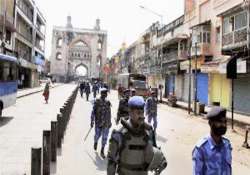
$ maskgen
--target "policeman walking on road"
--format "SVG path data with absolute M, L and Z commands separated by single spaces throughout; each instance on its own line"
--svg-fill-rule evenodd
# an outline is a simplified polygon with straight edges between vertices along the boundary
M 157 119 L 157 100 L 156 93 L 155 91 L 151 91 L 151 97 L 149 97 L 146 101 L 145 109 L 145 113 L 148 119 L 148 123 L 151 124 L 152 118 L 153 120 L 154 124 L 153 122 L 154 131 L 156 131 L 157 125 L 158 124 Z
M 232 148 L 229 140 L 223 137 L 226 132 L 227 128 L 226 109 L 219 107 L 215 107 L 208 113 L 207 117 L 209 121 L 210 130 L 210 134 L 202 139 L 196 144 L 192 154 L 193 166 L 193 175 L 232 175 L 232 165 L 231 167 L 232 159 Z
M 89 83 L 87 82 L 85 86 L 86 100 L 88 101 L 89 100 L 89 96 L 90 92 L 91 92 Z
M 120 100 L 117 114 L 116 124 L 118 125 L 119 122 L 121 118 L 125 119 L 126 120 L 130 119 L 129 118 L 128 106 L 128 102 L 130 95 L 130 91 L 131 90 L 127 89 L 123 91 L 123 98 Z
M 136 96 L 136 90 L 135 89 L 131 89 L 131 97 Z
M 104 150 L 107 142 L 109 131 L 110 128 L 112 124 L 111 123 L 111 105 L 110 101 L 106 100 L 107 94 L 107 89 L 103 88 L 100 90 L 101 96 L 99 99 L 95 100 L 92 112 L 91 119 L 91 127 L 95 126 L 94 146 L 94 150 L 97 150 L 98 142 L 99 138 L 102 137 L 101 158 L 105 158 Z
M 158 175 L 166 168 L 167 164 L 166 160 L 161 150 L 156 147 L 155 138 L 154 140 L 152 126 L 144 122 L 144 107 L 145 103 L 143 98 L 139 96 L 135 96 L 130 98 L 128 103 L 129 109 L 129 115 L 130 119 L 127 121 L 122 118 L 121 122 L 123 126 L 118 130 L 114 130 L 111 136 L 110 141 L 108 156 L 108 160 L 107 175 L 114 175 L 118 172 L 118 175 L 148 175 L 148 171 L 154 171 L 156 175 Z

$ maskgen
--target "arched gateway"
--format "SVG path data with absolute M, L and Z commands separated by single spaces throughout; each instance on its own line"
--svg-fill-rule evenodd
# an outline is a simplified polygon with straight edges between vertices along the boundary
M 106 61 L 107 39 L 107 32 L 100 29 L 99 20 L 96 21 L 96 25 L 94 29 L 83 29 L 73 28 L 71 22 L 71 18 L 69 15 L 66 27 L 54 27 L 53 32 L 52 46 L 51 63 L 51 74 L 56 81 L 61 81 L 65 82 L 80 76 L 78 71 L 79 67 L 86 70 L 86 78 L 102 78 L 102 72 L 100 72 L 103 66 Z

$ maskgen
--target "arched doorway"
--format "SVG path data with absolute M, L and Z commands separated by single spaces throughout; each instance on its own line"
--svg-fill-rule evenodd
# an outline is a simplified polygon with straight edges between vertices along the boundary
M 75 71 L 73 72 L 75 72 L 75 76 L 79 78 L 87 78 L 88 76 L 88 67 L 84 64 L 80 63 L 82 64 L 80 64 L 75 67 Z

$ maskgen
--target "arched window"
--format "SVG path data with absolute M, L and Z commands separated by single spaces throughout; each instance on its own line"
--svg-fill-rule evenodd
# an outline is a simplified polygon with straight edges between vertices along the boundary
M 57 47 L 61 47 L 62 45 L 62 38 L 58 38 L 57 43 Z
M 100 39 L 98 42 L 98 50 L 102 50 L 102 43 Z
M 61 53 L 57 53 L 56 56 L 57 61 L 58 60 L 62 60 L 62 54 Z

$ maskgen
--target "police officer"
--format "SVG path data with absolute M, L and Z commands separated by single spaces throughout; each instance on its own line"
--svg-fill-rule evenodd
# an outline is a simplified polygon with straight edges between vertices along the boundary
M 83 93 L 85 88 L 85 82 L 81 82 L 80 85 L 80 93 L 81 97 L 83 97 Z
M 122 119 L 121 122 L 123 126 L 118 130 L 114 130 L 111 136 L 109 148 L 108 157 L 107 175 L 114 175 L 118 172 L 118 175 L 148 175 L 148 171 L 153 171 L 157 174 L 159 174 L 166 168 L 167 164 L 166 160 L 162 152 L 156 146 L 155 140 L 153 138 L 153 131 L 151 125 L 144 122 L 144 108 L 145 102 L 143 98 L 139 96 L 135 96 L 130 98 L 128 103 L 129 109 L 129 113 L 130 119 L 127 121 Z
M 202 139 L 196 144 L 192 154 L 193 166 L 193 175 L 230 175 L 232 174 L 232 169 L 231 165 L 232 161 L 232 148 L 229 140 L 223 137 L 226 132 L 227 128 L 226 109 L 219 107 L 213 107 L 211 111 L 208 113 L 207 117 L 209 121 L 210 130 L 210 134 Z
M 128 102 L 130 95 L 130 91 L 131 90 L 127 89 L 123 91 L 123 95 L 124 94 L 122 99 L 120 100 L 117 114 L 116 124 L 118 124 L 121 118 L 125 118 L 123 119 L 128 120 L 129 118 L 128 106 Z
M 154 123 L 153 124 L 154 130 L 156 130 L 158 122 L 157 121 L 157 99 L 155 91 L 151 91 L 151 95 L 146 101 L 145 109 L 145 113 L 148 119 L 148 124 L 149 122 L 151 125 L 152 118 Z
M 87 102 L 89 99 L 89 95 L 91 91 L 90 88 L 89 82 L 86 82 L 85 87 L 86 98 Z
M 131 97 L 136 96 L 136 90 L 135 89 L 131 89 Z
M 95 81 L 92 87 L 92 90 L 94 99 L 96 99 L 97 92 L 98 88 L 97 81 Z
M 99 99 L 95 100 L 92 112 L 91 119 L 91 127 L 93 127 L 95 123 L 95 127 L 94 146 L 94 150 L 97 150 L 98 141 L 101 136 L 102 138 L 101 157 L 104 158 L 105 158 L 104 150 L 107 142 L 109 131 L 110 128 L 112 124 L 111 123 L 111 105 L 110 101 L 106 100 L 107 94 L 107 89 L 103 88 L 100 90 L 101 96 Z

